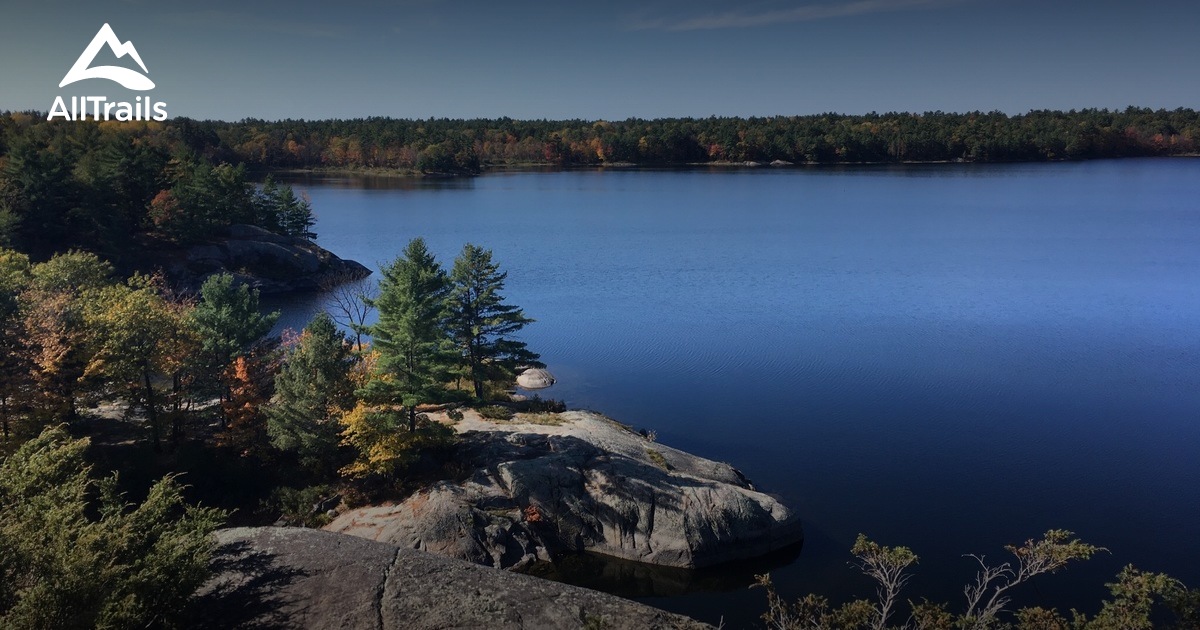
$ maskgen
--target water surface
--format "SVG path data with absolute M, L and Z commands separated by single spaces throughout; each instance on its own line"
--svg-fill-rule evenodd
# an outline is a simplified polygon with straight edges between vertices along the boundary
M 446 265 L 467 240 L 489 247 L 510 275 L 506 295 L 538 321 L 523 336 L 561 380 L 548 394 L 657 432 L 661 442 L 733 464 L 802 513 L 808 537 L 799 556 L 772 575 L 789 596 L 813 590 L 838 598 L 872 595 L 874 588 L 847 566 L 849 548 L 860 531 L 885 544 L 908 544 L 922 559 L 909 594 L 958 603 L 973 566 L 961 553 L 1003 554 L 1002 545 L 1064 527 L 1113 552 L 1016 593 L 1022 603 L 1094 609 L 1108 582 L 1124 564 L 1166 572 L 1200 587 L 1200 539 L 1193 534 L 1200 515 L 1200 161 L 1180 159 L 1025 165 L 873 167 L 769 170 L 517 172 L 444 182 L 326 177 L 295 182 L 313 199 L 320 245 L 376 268 L 419 234 Z M 727 580 L 666 578 L 699 587 L 643 589 L 653 605 L 742 628 L 764 609 L 765 597 L 745 588 L 746 570 Z M 300 327 L 321 299 L 300 297 L 286 301 L 284 324 Z

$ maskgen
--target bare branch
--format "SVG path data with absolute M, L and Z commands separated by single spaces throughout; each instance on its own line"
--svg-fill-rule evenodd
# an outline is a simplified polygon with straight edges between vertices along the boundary
M 969 555 L 982 566 L 975 583 L 963 589 L 969 604 L 964 619 L 967 628 L 982 630 L 990 627 L 1011 599 L 1005 594 L 1014 587 L 1038 575 L 1055 571 L 1073 560 L 1090 558 L 1095 552 L 1108 550 L 1084 543 L 1078 539 L 1071 539 L 1072 532 L 1065 530 L 1050 530 L 1039 540 L 1028 540 L 1020 547 L 1010 545 L 1005 548 L 1018 559 L 1015 571 L 1008 562 L 995 567 L 987 566 L 982 556 Z M 990 591 L 990 596 L 984 600 Z
M 325 309 L 336 323 L 350 329 L 355 334 L 355 348 L 362 348 L 362 336 L 366 328 L 366 323 L 374 309 L 374 300 L 378 294 L 378 285 L 369 278 L 358 278 L 348 275 L 330 277 L 321 283 L 321 289 L 326 293 Z
M 910 577 L 906 570 L 910 566 L 918 562 L 918 557 L 907 547 L 885 547 L 871 541 L 860 533 L 851 551 L 858 559 L 857 566 L 868 576 L 876 580 L 880 585 L 876 592 L 880 603 L 876 606 L 876 630 L 882 630 L 887 627 L 887 622 L 892 613 L 899 593 L 907 583 Z

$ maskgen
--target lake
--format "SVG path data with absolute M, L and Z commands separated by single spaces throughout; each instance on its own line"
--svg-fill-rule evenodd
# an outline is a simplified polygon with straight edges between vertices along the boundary
M 1112 551 L 1016 592 L 1017 604 L 1096 608 L 1108 582 L 1124 564 L 1167 573 L 1200 587 L 1200 342 L 1200 159 L 1008 165 L 921 165 L 888 167 L 500 172 L 476 178 L 435 181 L 317 176 L 290 180 L 313 200 L 320 245 L 376 269 L 421 235 L 446 266 L 468 240 L 491 249 L 509 275 L 506 296 L 537 320 L 522 335 L 560 380 L 544 394 L 657 432 L 659 442 L 736 465 L 763 490 L 779 495 L 802 514 L 807 532 L 803 549 L 771 564 L 776 585 L 789 597 L 813 590 L 837 599 L 873 596 L 874 586 L 848 566 L 849 548 L 860 531 L 887 545 L 908 545 L 922 558 L 906 596 L 961 604 L 961 586 L 975 574 L 968 552 L 1003 558 L 1003 547 L 1060 527 Z M 753 566 L 660 577 L 586 561 L 564 579 L 607 587 L 664 608 L 742 628 L 766 608 L 763 592 L 746 589 Z M 283 324 L 299 328 L 322 302 L 318 295 L 282 299 Z

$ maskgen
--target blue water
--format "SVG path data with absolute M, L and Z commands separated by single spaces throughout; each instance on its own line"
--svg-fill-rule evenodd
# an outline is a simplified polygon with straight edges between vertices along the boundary
M 1113 551 L 1017 593 L 1018 603 L 1095 609 L 1106 583 L 1125 564 L 1166 572 L 1200 587 L 1200 350 L 1200 160 L 1179 159 L 1024 165 L 961 165 L 763 170 L 517 172 L 444 182 L 329 177 L 299 181 L 314 203 L 320 245 L 375 268 L 420 234 L 447 265 L 467 240 L 489 247 L 509 274 L 507 296 L 537 320 L 523 335 L 561 381 L 547 394 L 657 432 L 661 442 L 736 465 L 763 489 L 777 494 L 803 514 L 808 538 L 797 560 L 773 573 L 782 592 L 794 596 L 813 589 L 837 599 L 873 595 L 873 586 L 847 566 L 848 550 L 859 531 L 885 544 L 905 544 L 922 557 L 908 596 L 958 603 L 973 567 L 964 552 L 1003 557 L 1002 545 L 1063 527 Z M 737 584 L 731 590 L 646 598 L 652 604 L 741 628 L 763 610 L 766 598 Z M 285 302 L 285 325 L 300 327 L 321 299 L 301 296 Z

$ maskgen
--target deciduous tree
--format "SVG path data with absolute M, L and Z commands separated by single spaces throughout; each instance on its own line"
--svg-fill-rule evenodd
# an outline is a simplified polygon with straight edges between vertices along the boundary
M 85 306 L 85 320 L 94 346 L 87 371 L 89 375 L 102 377 L 111 383 L 122 386 L 120 393 L 128 392 L 130 403 L 140 405 L 144 411 L 155 447 L 160 449 L 162 433 L 160 410 L 163 400 L 156 393 L 155 379 L 163 375 L 170 375 L 176 356 L 174 343 L 185 333 L 179 329 L 185 324 L 159 292 L 159 283 L 152 277 L 135 275 L 124 285 L 114 285 L 95 292 Z
M 262 457 L 268 442 L 266 417 L 264 411 L 267 401 L 264 391 L 265 376 L 262 372 L 264 367 L 260 362 L 246 356 L 238 356 L 228 368 L 225 380 L 229 385 L 229 398 L 221 404 L 228 423 L 217 441 L 221 446 L 232 449 L 243 457 Z

